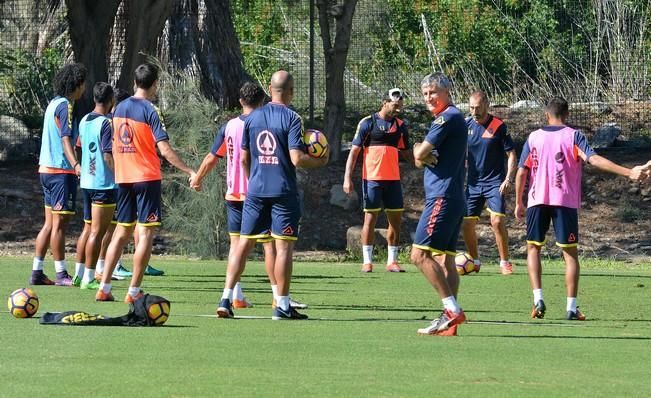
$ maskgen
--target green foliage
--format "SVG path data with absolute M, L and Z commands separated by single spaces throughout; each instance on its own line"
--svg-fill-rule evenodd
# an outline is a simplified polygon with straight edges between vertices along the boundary
M 189 255 L 214 258 L 223 256 L 227 251 L 228 234 L 226 229 L 224 204 L 225 180 L 223 165 L 219 164 L 203 181 L 203 190 L 197 193 L 189 188 L 187 175 L 179 173 L 173 168 L 164 176 L 163 187 L 163 203 L 165 207 L 164 226 L 178 237 L 177 251 Z M 191 76 L 181 75 L 172 77 L 166 76 L 161 90 L 165 111 L 165 119 L 170 137 L 171 145 L 188 165 L 196 170 L 204 157 L 208 152 L 220 124 L 233 115 L 219 111 L 215 105 L 200 94 L 198 83 Z
M 55 74 L 65 61 L 63 49 L 55 48 L 46 48 L 40 56 L 20 49 L 12 49 L 0 47 L 0 95 L 0 113 L 16 117 L 24 121 L 29 128 L 36 128 L 41 127 L 43 113 L 48 101 L 53 97 L 53 89 L 51 83 Z

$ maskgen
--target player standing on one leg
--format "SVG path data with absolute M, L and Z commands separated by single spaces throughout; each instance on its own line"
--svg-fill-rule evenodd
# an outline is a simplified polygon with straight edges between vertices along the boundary
M 450 94 L 451 81 L 441 73 L 427 75 L 421 82 L 421 88 L 425 103 L 435 118 L 423 142 L 414 146 L 413 152 L 417 167 L 424 167 L 425 206 L 417 227 L 411 254 L 411 260 L 420 270 L 442 299 L 444 310 L 440 317 L 432 321 L 430 326 L 418 330 L 418 334 L 439 335 L 456 335 L 457 325 L 465 321 L 465 314 L 456 301 L 459 285 L 459 278 L 454 261 L 458 236 L 464 213 L 464 183 L 467 137 L 467 131 L 463 114 L 451 103 Z
M 292 271 L 293 248 L 298 236 L 298 225 L 300 218 L 300 208 L 296 178 L 296 167 L 307 168 L 321 167 L 328 162 L 328 153 L 321 158 L 313 158 L 308 155 L 303 140 L 302 118 L 288 107 L 294 95 L 294 81 L 289 73 L 281 70 L 274 73 L 271 80 L 270 90 L 272 101 L 252 112 L 244 123 L 241 151 L 242 161 L 245 169 L 250 168 L 248 189 L 243 209 L 240 240 L 234 255 L 229 258 L 225 287 L 217 312 L 218 317 L 233 317 L 232 302 L 233 288 L 239 279 L 244 268 L 247 256 L 259 237 L 263 236 L 271 224 L 271 234 L 275 241 L 276 255 L 274 273 L 278 288 L 277 306 L 273 311 L 272 319 L 306 319 L 307 316 L 299 313 L 290 304 L 289 294 Z
M 508 234 L 504 219 L 506 215 L 506 205 L 504 196 L 512 186 L 517 166 L 517 159 L 512 139 L 507 131 L 507 127 L 500 119 L 488 113 L 489 101 L 484 91 L 476 91 L 469 97 L 469 106 L 472 117 L 465 120 L 468 127 L 468 164 L 466 195 L 466 214 L 462 226 L 462 231 L 467 250 L 474 260 L 475 272 L 479 272 L 481 264 L 479 256 L 477 235 L 475 229 L 485 203 L 490 214 L 490 220 L 500 258 L 500 269 L 502 274 L 507 275 L 512 274 L 512 265 L 509 260 Z M 508 157 L 508 172 L 505 168 L 505 156 Z
M 381 110 L 361 120 L 358 126 L 346 164 L 343 186 L 344 192 L 350 195 L 353 191 L 352 174 L 359 154 L 362 153 L 362 186 L 364 206 L 364 222 L 361 234 L 361 240 L 363 255 L 363 263 L 361 271 L 367 273 L 372 272 L 373 243 L 377 218 L 380 211 L 384 208 L 388 222 L 387 238 L 388 246 L 388 256 L 386 270 L 390 272 L 405 272 L 398 264 L 398 257 L 401 219 L 404 208 L 398 157 L 399 152 L 410 162 L 414 162 L 408 148 L 408 133 L 406 124 L 396 116 L 403 105 L 403 93 L 399 88 L 390 89 L 383 97 Z
M 107 115 L 110 111 L 114 102 L 114 94 L 113 89 L 108 83 L 98 82 L 93 88 L 95 108 L 81 120 L 79 127 L 79 144 L 82 150 L 80 184 L 84 198 L 84 229 L 88 228 L 88 233 L 85 241 L 78 245 L 78 250 L 84 250 L 83 257 L 85 261 L 85 270 L 81 279 L 76 274 L 74 282 L 78 282 L 81 289 L 89 289 L 96 290 L 100 285 L 95 279 L 95 266 L 98 259 L 103 239 L 112 221 L 116 206 L 116 188 L 112 152 L 112 121 Z
M 562 250 L 566 268 L 565 282 L 567 295 L 566 318 L 570 320 L 585 320 L 585 316 L 579 311 L 576 301 L 577 297 L 580 271 L 577 246 L 579 241 L 578 220 L 578 212 L 581 202 L 581 182 L 583 161 L 602 170 L 627 177 L 634 181 L 638 180 L 645 170 L 645 166 L 638 166 L 631 169 L 616 164 L 596 154 L 589 144 L 583 133 L 570 127 L 565 124 L 569 111 L 568 103 L 562 98 L 554 97 L 546 104 L 545 113 L 548 125 L 531 133 L 525 143 L 521 156 L 516 179 L 516 206 L 515 213 L 518 220 L 522 221 L 526 213 L 527 235 L 527 262 L 530 282 L 533 290 L 534 302 L 531 318 L 543 318 L 546 310 L 542 292 L 541 275 L 542 271 L 540 254 L 551 221 L 553 225 L 557 244 Z M 528 201 L 526 208 L 524 202 L 524 190 L 527 179 L 529 183 Z
M 139 239 L 133 258 L 133 274 L 128 292 L 124 301 L 130 304 L 142 296 L 140 285 L 151 254 L 153 239 L 155 228 L 161 225 L 161 164 L 156 149 L 175 167 L 187 173 L 192 179 L 195 174 L 172 149 L 162 118 L 158 110 L 149 100 L 155 95 L 158 88 L 159 71 L 153 64 L 142 64 L 135 69 L 136 92 L 133 96 L 121 102 L 116 108 L 113 119 L 113 153 L 115 165 L 115 177 L 118 184 L 118 223 L 107 252 L 106 264 L 100 288 L 96 296 L 96 301 L 113 301 L 110 281 L 113 270 L 136 226 Z
M 65 236 L 69 219 L 75 212 L 75 206 L 78 176 L 81 168 L 74 150 L 75 139 L 72 128 L 73 103 L 84 94 L 87 70 L 81 63 L 65 65 L 56 75 L 53 83 L 56 96 L 48 105 L 44 117 L 39 163 L 39 172 L 44 194 L 45 221 L 36 239 L 32 273 L 29 283 L 33 285 L 47 285 L 72 286 L 72 277 L 68 274 L 65 262 Z M 49 247 L 52 251 L 56 274 L 56 282 L 52 282 L 43 272 L 43 261 Z

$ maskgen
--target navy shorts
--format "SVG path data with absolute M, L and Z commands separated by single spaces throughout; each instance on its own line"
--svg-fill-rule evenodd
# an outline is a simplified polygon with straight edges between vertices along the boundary
M 365 212 L 378 212 L 383 209 L 388 212 L 393 211 L 404 211 L 404 205 L 401 183 L 399 180 L 387 181 L 376 181 L 362 180 L 363 204 L 363 208 Z
M 82 189 L 83 205 L 83 216 L 84 222 L 90 224 L 92 220 L 92 207 L 109 207 L 114 209 L 113 221 L 117 221 L 116 201 L 117 195 L 117 189 L 104 190 Z
M 45 207 L 50 208 L 53 214 L 75 214 L 75 207 L 78 179 L 75 174 L 67 174 L 63 173 L 57 174 L 40 173 L 40 179 L 44 194 L 44 203 Z
M 287 196 L 269 198 L 263 197 L 247 196 L 245 200 L 242 212 L 242 220 L 240 232 L 242 237 L 250 239 L 258 239 L 265 238 L 271 229 L 271 236 L 276 239 L 293 240 L 297 240 L 298 236 L 298 227 L 301 215 L 299 199 L 297 194 L 285 195 Z
M 239 236 L 241 232 L 242 216 L 244 201 L 236 201 L 226 200 L 225 204 L 227 212 L 227 223 L 228 231 L 230 236 Z M 258 239 L 260 243 L 271 241 L 268 225 L 266 231 L 262 234 L 266 236 Z
M 436 255 L 447 254 L 456 254 L 456 246 L 461 225 L 465 211 L 463 201 L 442 197 L 426 199 L 426 203 L 417 227 L 414 240 L 413 247 L 430 251 Z
M 556 244 L 561 247 L 576 247 L 579 241 L 578 226 L 578 209 L 558 206 L 539 205 L 528 208 L 526 213 L 527 235 L 527 243 L 539 246 L 544 246 L 546 239 L 546 234 L 549 229 L 550 223 L 552 221 L 556 240 Z
M 504 198 L 499 192 L 500 184 L 494 185 L 476 185 L 474 186 L 468 185 L 466 191 L 466 207 L 467 209 L 465 218 L 474 218 L 478 219 L 480 216 L 485 204 L 491 215 L 502 216 L 506 216 L 506 204 Z
M 119 184 L 117 203 L 117 210 L 118 214 L 117 221 L 119 225 L 128 226 L 133 226 L 137 223 L 143 226 L 160 226 L 162 218 L 161 203 L 161 180 L 135 183 L 129 183 Z

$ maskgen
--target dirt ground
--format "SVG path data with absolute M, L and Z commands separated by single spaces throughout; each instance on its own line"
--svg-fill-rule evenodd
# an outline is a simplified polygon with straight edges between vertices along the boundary
M 585 166 L 583 181 L 583 207 L 580 213 L 580 249 L 584 256 L 621 259 L 640 258 L 648 260 L 651 255 L 651 190 L 649 185 L 642 186 L 622 178 L 603 173 L 590 166 Z M 362 223 L 362 210 L 349 211 L 329 204 L 330 190 L 333 185 L 342 183 L 345 159 L 344 155 L 342 160 L 323 169 L 309 171 L 307 182 L 302 184 L 305 196 L 305 213 L 301 225 L 301 237 L 297 246 L 300 251 L 314 252 L 317 257 L 330 258 L 344 258 L 347 228 Z M 29 255 L 33 253 L 33 244 L 42 222 L 42 195 L 35 164 L 9 165 L 0 166 L 0 255 L 15 254 Z M 422 171 L 404 164 L 402 175 L 406 209 L 402 231 L 402 243 L 407 247 L 411 241 L 411 234 L 415 230 L 423 205 Z M 603 156 L 630 167 L 647 161 L 651 156 L 650 149 L 614 148 L 600 151 Z M 525 256 L 525 225 L 518 224 L 512 216 L 514 195 L 508 197 L 509 208 L 508 226 L 512 256 L 517 258 Z M 487 214 L 479 223 L 480 251 L 485 256 L 497 256 Z M 174 238 L 162 228 L 161 235 L 155 242 L 154 253 L 167 254 L 173 250 Z M 82 226 L 79 210 L 78 216 L 72 224 L 66 246 L 69 252 L 74 252 L 75 239 Z M 554 240 L 550 238 L 548 245 L 551 255 L 559 254 L 553 245 Z M 386 227 L 386 219 L 381 216 L 377 227 Z M 360 181 L 358 166 L 355 181 Z

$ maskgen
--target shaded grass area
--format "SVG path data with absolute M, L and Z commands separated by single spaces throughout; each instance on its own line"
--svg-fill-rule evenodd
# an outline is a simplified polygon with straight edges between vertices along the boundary
M 480 274 L 462 278 L 460 301 L 470 321 L 461 327 L 457 338 L 416 336 L 416 329 L 425 326 L 440 310 L 440 301 L 416 269 L 409 265 L 405 274 L 376 273 L 365 275 L 358 273 L 358 264 L 296 263 L 292 295 L 311 306 L 306 312 L 313 319 L 303 322 L 271 322 L 271 294 L 261 263 L 249 263 L 243 278 L 244 289 L 255 308 L 235 311 L 242 319 L 222 320 L 212 317 L 224 283 L 224 262 L 159 259 L 154 265 L 167 271 L 165 277 L 146 277 L 143 287 L 149 292 L 161 295 L 172 301 L 172 316 L 164 328 L 146 328 L 41 326 L 36 319 L 14 320 L 4 308 L 0 315 L 0 396 L 36 395 L 115 396 L 130 394 L 147 397 L 246 396 L 302 397 L 307 396 L 483 396 L 641 396 L 651 389 L 649 374 L 651 331 L 651 316 L 648 312 L 651 283 L 651 264 L 585 262 L 578 301 L 589 320 L 585 322 L 565 322 L 565 298 L 562 266 L 557 262 L 545 262 L 544 289 L 548 310 L 546 320 L 529 319 L 531 295 L 524 265 L 519 264 L 513 277 L 501 277 L 496 267 L 484 266 Z M 95 303 L 93 292 L 61 287 L 36 287 L 42 304 L 37 316 L 47 311 L 81 310 L 119 316 L 127 311 L 125 303 Z M 0 291 L 6 297 L 12 290 L 26 285 L 31 261 L 27 258 L 0 258 Z M 120 298 L 126 293 L 127 281 L 114 282 L 115 297 Z

